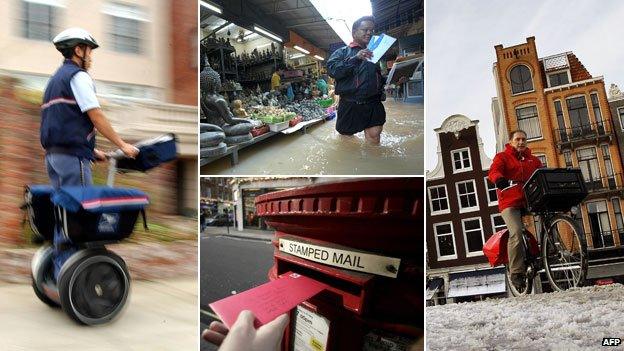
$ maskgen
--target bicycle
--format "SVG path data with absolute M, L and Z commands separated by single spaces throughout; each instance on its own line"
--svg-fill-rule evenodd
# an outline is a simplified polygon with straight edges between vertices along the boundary
M 506 276 L 510 292 L 515 296 L 525 295 L 532 291 L 534 280 L 541 272 L 545 272 L 551 287 L 556 291 L 563 291 L 573 287 L 582 286 L 587 272 L 587 249 L 585 239 L 575 220 L 570 215 L 554 212 L 544 212 L 546 213 L 534 214 L 541 218 L 540 222 L 541 244 L 525 229 L 522 242 L 525 255 L 526 276 L 525 287 L 522 291 L 518 291 L 512 283 L 508 265 L 506 265 Z
M 512 284 L 508 265 L 506 265 L 506 278 L 512 295 L 516 296 L 528 294 L 533 290 L 533 281 L 540 273 L 545 271 L 549 284 L 554 291 L 564 291 L 574 287 L 582 286 L 587 273 L 587 246 L 584 234 L 574 218 L 570 213 L 574 213 L 574 207 L 580 203 L 587 195 L 586 187 L 580 169 L 562 168 L 542 168 L 535 171 L 523 188 L 527 202 L 528 211 L 539 218 L 539 227 L 537 239 L 525 229 L 522 242 L 525 255 L 525 264 L 527 271 L 524 289 L 520 291 Z

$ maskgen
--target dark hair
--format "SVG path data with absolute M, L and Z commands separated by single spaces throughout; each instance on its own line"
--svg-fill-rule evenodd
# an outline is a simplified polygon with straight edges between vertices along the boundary
M 69 59 L 71 59 L 73 56 L 74 50 L 73 46 L 72 48 L 67 48 L 62 50 L 61 52 L 64 58 Z
M 69 48 L 62 49 L 61 54 L 62 52 L 63 57 L 67 59 L 71 59 L 73 56 L 75 51 L 75 47 L 81 47 L 83 51 L 86 51 L 87 45 L 83 44 L 79 44 Z
M 512 140 L 514 135 L 517 133 L 523 133 L 525 136 L 526 138 L 527 134 L 524 130 L 521 129 L 517 129 L 512 131 L 509 133 L 509 140 Z
M 362 22 L 366 21 L 370 21 L 374 23 L 375 23 L 375 20 L 373 16 L 363 16 L 355 21 L 352 26 L 352 34 L 359 28 Z

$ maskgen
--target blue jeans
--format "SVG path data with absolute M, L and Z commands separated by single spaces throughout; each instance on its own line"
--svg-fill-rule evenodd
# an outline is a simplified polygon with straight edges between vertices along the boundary
M 80 159 L 79 157 L 65 154 L 46 154 L 45 161 L 47 170 L 51 185 L 56 189 L 62 186 L 77 185 L 92 185 L 92 174 L 89 160 Z M 58 275 L 63 264 L 72 254 L 76 252 L 78 247 L 67 238 L 63 236 L 60 226 L 55 226 L 53 242 L 54 248 L 54 256 L 53 260 L 54 266 L 54 278 L 58 282 Z

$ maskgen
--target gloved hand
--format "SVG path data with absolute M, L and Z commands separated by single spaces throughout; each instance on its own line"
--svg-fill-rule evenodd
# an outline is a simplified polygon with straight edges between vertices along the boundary
M 509 180 L 508 180 L 504 178 L 500 178 L 500 179 L 496 181 L 496 188 L 499 188 L 497 189 L 502 190 L 510 186 Z

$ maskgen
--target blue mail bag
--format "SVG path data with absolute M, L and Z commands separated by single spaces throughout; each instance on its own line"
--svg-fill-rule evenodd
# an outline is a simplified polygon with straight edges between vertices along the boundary
M 80 243 L 100 241 L 119 241 L 128 237 L 133 232 L 139 213 L 143 213 L 143 220 L 145 225 L 145 215 L 144 211 L 149 202 L 148 196 L 140 190 L 124 188 L 116 188 L 104 186 L 68 186 L 61 188 L 51 196 L 52 202 L 56 207 L 63 234 L 75 243 Z
M 52 241 L 53 237 L 55 221 L 54 216 L 54 206 L 51 201 L 51 197 L 54 191 L 53 187 L 49 185 L 26 185 L 24 196 L 25 201 L 22 207 L 27 213 L 30 226 L 32 230 L 32 241 L 36 243 L 40 243 L 47 240 Z
M 122 158 L 117 161 L 117 166 L 119 169 L 134 170 L 144 172 L 160 165 L 163 163 L 175 160 L 177 156 L 176 143 L 176 138 L 174 134 L 170 133 L 161 136 L 140 142 L 134 145 L 139 149 L 139 153 L 135 159 L 126 158 Z

